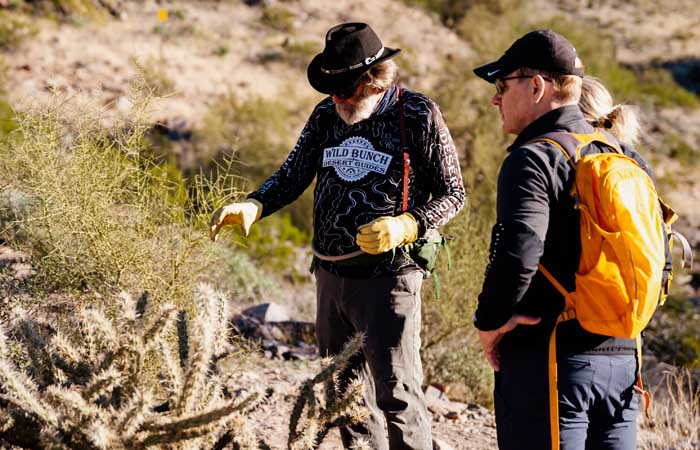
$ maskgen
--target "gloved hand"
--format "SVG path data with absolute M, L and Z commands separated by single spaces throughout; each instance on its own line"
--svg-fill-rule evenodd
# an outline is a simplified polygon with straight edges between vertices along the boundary
M 248 235 L 251 225 L 259 220 L 261 214 L 264 206 L 256 200 L 252 199 L 248 199 L 242 202 L 232 203 L 216 210 L 211 219 L 209 224 L 210 228 L 210 238 L 215 241 L 220 230 L 223 226 L 230 225 L 240 225 L 245 236 Z
M 356 237 L 356 241 L 361 250 L 370 254 L 380 254 L 392 249 L 400 245 L 413 242 L 418 238 L 418 227 L 415 218 L 409 213 L 404 213 L 395 217 L 384 216 L 376 219 L 369 223 L 359 227 Z

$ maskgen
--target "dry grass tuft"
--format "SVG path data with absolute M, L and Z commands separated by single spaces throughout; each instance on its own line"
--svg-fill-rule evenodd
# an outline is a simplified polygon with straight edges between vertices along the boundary
M 641 427 L 643 432 L 649 432 L 648 437 L 640 448 L 647 450 L 693 450 L 700 449 L 700 378 L 697 373 L 687 369 L 680 369 L 672 368 L 664 373 L 661 383 L 652 390 L 652 402 L 650 408 L 649 418 L 643 421 Z

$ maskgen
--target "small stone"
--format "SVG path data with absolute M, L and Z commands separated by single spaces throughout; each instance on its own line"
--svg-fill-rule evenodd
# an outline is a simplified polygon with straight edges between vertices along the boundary
M 450 411 L 445 414 L 445 418 L 452 420 L 457 420 L 460 416 L 460 414 L 456 411 Z
M 264 322 L 278 322 L 289 321 L 290 317 L 288 311 L 284 306 L 274 303 L 265 303 L 248 308 L 242 312 L 243 315 L 260 319 Z

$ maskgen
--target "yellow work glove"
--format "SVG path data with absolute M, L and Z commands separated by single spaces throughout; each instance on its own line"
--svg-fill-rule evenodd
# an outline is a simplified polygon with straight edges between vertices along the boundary
M 370 254 L 380 254 L 390 250 L 400 245 L 413 242 L 417 239 L 418 231 L 418 227 L 415 218 L 409 213 L 404 213 L 395 217 L 384 216 L 376 219 L 369 223 L 359 227 L 356 237 L 356 241 L 361 250 Z
M 242 202 L 232 203 L 216 210 L 211 219 L 209 224 L 210 228 L 210 238 L 215 241 L 219 232 L 223 226 L 230 225 L 239 225 L 246 237 L 253 223 L 257 222 L 263 210 L 263 205 L 255 199 L 248 199 Z

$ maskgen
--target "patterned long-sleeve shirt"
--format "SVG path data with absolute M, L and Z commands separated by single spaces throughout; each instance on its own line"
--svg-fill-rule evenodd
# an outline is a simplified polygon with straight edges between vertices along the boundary
M 385 94 L 370 118 L 349 126 L 339 116 L 331 99 L 327 98 L 318 104 L 306 124 L 294 148 L 278 171 L 248 196 L 261 202 L 263 206 L 262 217 L 269 215 L 298 198 L 316 177 L 317 181 L 314 193 L 314 247 L 319 253 L 331 256 L 341 256 L 358 250 L 355 240 L 358 227 L 382 216 L 394 216 L 401 213 L 401 200 L 403 185 L 403 158 L 401 149 L 400 122 L 397 98 L 398 90 L 396 85 Z M 402 89 L 402 96 L 406 137 L 410 160 L 408 210 L 417 220 L 420 234 L 443 225 L 458 213 L 465 203 L 465 191 L 455 147 L 440 110 L 434 102 L 422 94 Z M 394 272 L 411 263 L 399 258 L 392 258 L 385 269 Z

